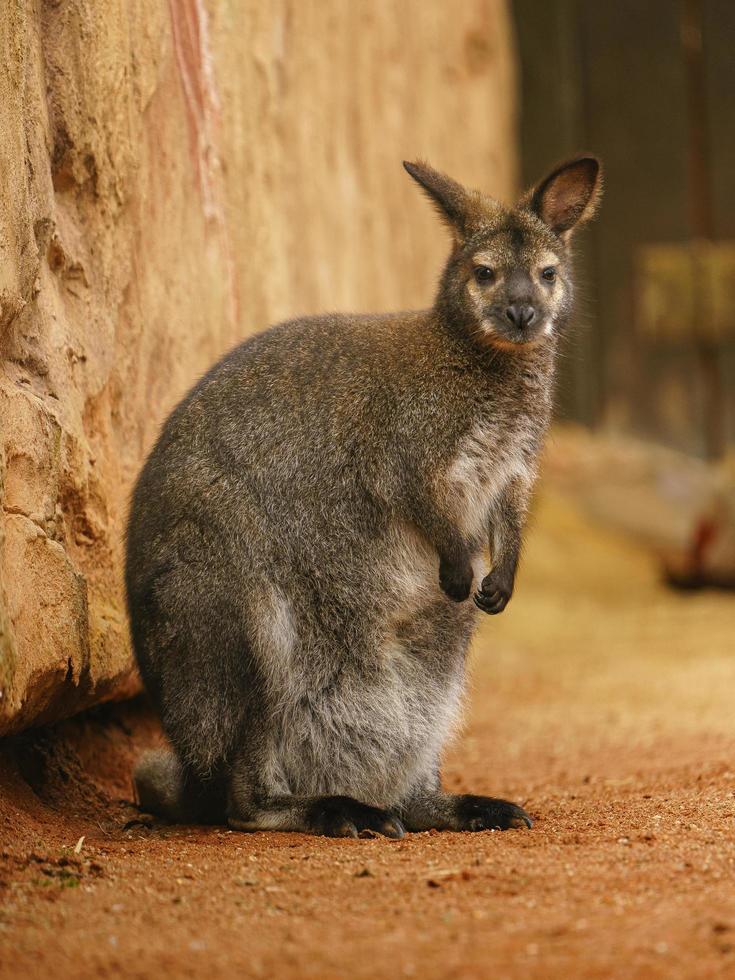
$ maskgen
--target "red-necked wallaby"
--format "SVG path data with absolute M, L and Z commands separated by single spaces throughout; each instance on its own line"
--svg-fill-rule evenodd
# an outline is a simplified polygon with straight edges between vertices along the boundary
M 452 248 L 431 309 L 377 316 L 326 315 L 294 320 L 249 339 L 217 363 L 170 415 L 135 487 L 128 530 L 126 582 L 134 648 L 143 679 L 174 750 L 144 756 L 135 776 L 141 806 L 177 820 L 227 820 L 232 828 L 306 831 L 343 837 L 374 830 L 392 837 L 427 828 L 466 830 L 531 826 L 522 808 L 494 797 L 445 794 L 440 781 L 440 754 L 457 721 L 464 687 L 466 652 L 478 612 L 501 613 L 513 591 L 525 515 L 551 407 L 555 353 L 572 306 L 573 277 L 567 248 L 573 228 L 593 215 L 602 189 L 599 161 L 586 155 L 557 168 L 512 209 L 417 162 L 404 165 L 431 200 L 452 234 Z M 489 546 L 491 569 L 483 575 L 483 555 Z

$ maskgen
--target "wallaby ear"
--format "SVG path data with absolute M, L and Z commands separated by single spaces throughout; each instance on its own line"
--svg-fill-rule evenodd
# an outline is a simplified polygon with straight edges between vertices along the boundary
M 440 217 L 455 235 L 462 238 L 466 233 L 470 210 L 470 193 L 457 182 L 436 170 L 424 162 L 412 162 L 404 161 L 403 166 L 408 173 L 422 188 L 436 209 Z
M 558 235 L 565 237 L 573 227 L 590 219 L 594 214 L 600 201 L 602 190 L 602 168 L 599 160 L 591 156 L 583 156 L 560 165 L 532 191 L 529 204 L 531 210 Z

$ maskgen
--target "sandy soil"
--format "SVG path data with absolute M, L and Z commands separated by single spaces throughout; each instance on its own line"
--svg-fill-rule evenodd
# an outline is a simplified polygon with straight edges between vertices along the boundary
M 483 622 L 473 653 L 473 678 L 467 728 L 447 759 L 446 782 L 453 789 L 497 794 L 522 802 L 536 818 L 534 830 L 460 835 L 427 833 L 394 842 L 383 839 L 337 841 L 274 833 L 247 835 L 220 829 L 168 827 L 135 822 L 128 772 L 135 753 L 156 738 L 155 724 L 140 702 L 103 710 L 5 746 L 0 764 L 0 976 L 5 977 L 474 977 L 735 977 L 735 599 L 723 593 L 677 594 L 660 587 L 652 562 L 634 548 L 587 524 L 562 502 L 547 495 L 539 507 L 517 593 L 506 614 Z

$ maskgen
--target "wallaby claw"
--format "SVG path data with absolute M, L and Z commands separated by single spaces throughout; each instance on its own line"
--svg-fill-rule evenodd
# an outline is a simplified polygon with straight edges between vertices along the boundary
M 458 829 L 468 831 L 522 829 L 530 829 L 533 825 L 533 821 L 523 808 L 508 801 L 482 796 L 465 795 L 458 798 L 457 803 L 457 809 Z
M 512 585 L 502 584 L 492 572 L 483 579 L 480 589 L 475 593 L 473 600 L 478 609 L 490 615 L 495 615 L 503 611 L 510 600 L 512 593 Z
M 394 815 L 388 811 L 362 803 L 349 797 L 321 797 L 311 806 L 310 821 L 315 833 L 333 837 L 359 837 L 362 832 L 369 831 L 394 839 L 401 839 L 405 834 L 405 829 L 401 821 Z
M 476 592 L 473 598 L 475 604 L 479 609 L 487 614 L 492 615 L 498 614 L 504 610 L 508 603 L 510 598 L 508 594 L 496 591 L 489 595 L 489 596 L 482 592 Z

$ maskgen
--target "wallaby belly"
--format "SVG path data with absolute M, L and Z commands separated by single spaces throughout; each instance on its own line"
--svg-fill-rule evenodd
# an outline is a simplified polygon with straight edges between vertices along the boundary
M 365 545 L 365 552 L 358 554 L 355 542 L 345 542 L 344 579 L 335 585 L 334 594 L 318 596 L 323 615 L 333 617 L 333 630 L 314 616 L 315 594 L 287 573 L 291 588 L 265 581 L 250 604 L 254 645 L 271 708 L 265 753 L 270 792 L 299 795 L 349 795 L 383 807 L 396 803 L 414 786 L 435 776 L 438 757 L 461 714 L 466 651 L 474 618 L 470 610 L 450 601 L 438 588 L 437 556 L 409 525 L 396 525 Z M 350 582 L 359 582 L 359 567 L 371 567 L 370 587 L 349 591 Z

